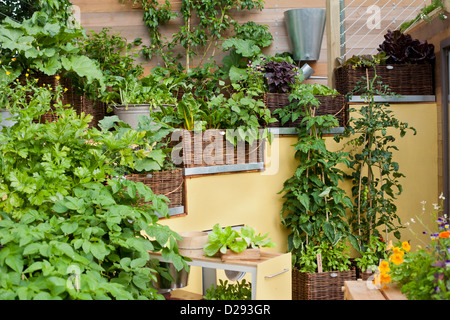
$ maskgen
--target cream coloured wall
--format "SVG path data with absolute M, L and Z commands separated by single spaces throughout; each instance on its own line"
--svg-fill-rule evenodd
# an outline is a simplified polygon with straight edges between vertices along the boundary
M 259 233 L 268 233 L 277 246 L 267 250 L 284 253 L 287 249 L 287 231 L 280 223 L 280 212 L 282 205 L 282 196 L 278 193 L 282 188 L 283 182 L 293 174 L 297 165 L 292 145 L 296 142 L 296 136 L 281 136 L 275 138 L 266 158 L 266 170 L 259 172 L 237 173 L 224 174 L 187 178 L 187 215 L 160 221 L 178 232 L 211 229 L 216 222 L 223 226 L 245 224 L 252 226 Z M 404 192 L 397 199 L 398 214 L 404 223 L 409 222 L 423 211 L 421 201 L 427 201 L 427 209 L 425 223 L 434 226 L 430 213 L 432 203 L 436 203 L 439 195 L 438 185 L 437 130 L 436 126 L 437 108 L 436 103 L 416 103 L 400 104 L 390 105 L 397 118 L 416 128 L 417 135 L 408 134 L 395 142 L 399 149 L 394 158 L 400 164 L 400 171 L 407 176 L 402 181 Z M 411 240 L 412 248 L 421 243 L 413 234 L 418 234 L 420 239 L 426 241 L 429 237 L 422 235 L 423 227 L 417 223 L 409 223 L 414 233 L 405 228 L 402 234 L 402 240 Z M 193 266 L 187 290 L 201 294 L 201 273 L 199 268 Z M 331 150 L 338 150 L 344 147 L 342 143 L 338 144 L 330 137 L 326 137 L 327 144 Z M 346 182 L 342 187 L 347 191 L 350 187 L 350 183 Z

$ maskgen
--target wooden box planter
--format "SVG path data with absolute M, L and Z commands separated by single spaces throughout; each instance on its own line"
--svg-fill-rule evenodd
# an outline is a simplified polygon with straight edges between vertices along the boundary
M 155 172 L 148 174 L 136 174 L 126 175 L 125 179 L 137 182 L 141 182 L 151 188 L 154 194 L 163 195 L 169 198 L 170 203 L 168 204 L 169 208 L 184 206 L 183 197 L 183 187 L 184 181 L 182 171 L 182 169 L 175 169 L 177 170 L 161 171 Z
M 238 253 L 231 251 L 233 250 L 227 249 L 227 250 L 225 254 L 219 252 L 220 257 L 222 262 L 237 260 L 259 260 L 261 255 L 260 248 L 248 248 L 242 252 Z
M 434 95 L 433 74 L 433 65 L 429 63 L 421 64 L 399 64 L 385 65 L 383 64 L 376 66 L 376 72 L 383 84 L 388 85 L 393 93 L 404 95 Z M 366 77 L 366 70 L 368 70 L 369 78 L 373 78 L 374 74 L 373 68 L 358 67 L 354 68 L 349 65 L 337 68 L 334 70 L 336 85 L 336 90 L 342 94 L 346 94 L 352 91 L 362 79 L 362 77 Z
M 355 270 L 345 271 L 335 271 L 316 273 L 301 272 L 295 268 L 292 271 L 292 300 L 344 300 L 344 295 L 342 288 L 344 285 L 344 281 L 356 280 L 356 274 Z
M 343 95 L 333 96 L 314 96 L 319 100 L 320 104 L 316 110 L 316 115 L 335 115 L 339 122 L 339 127 L 344 127 L 348 120 L 348 109 Z M 283 108 L 291 103 L 289 100 L 289 93 L 265 93 L 264 98 L 264 103 L 270 111 L 273 116 L 279 120 L 278 115 L 273 115 L 274 111 L 279 108 Z M 269 124 L 268 127 L 298 127 L 302 120 L 302 116 L 293 122 L 291 121 L 286 122 L 283 126 L 280 122 L 274 122 Z
M 264 140 L 255 140 L 251 146 L 248 142 L 240 141 L 236 147 L 226 139 L 225 130 L 219 129 L 210 129 L 200 133 L 195 133 L 192 131 L 182 130 L 177 133 L 180 139 L 172 140 L 170 144 L 172 148 L 172 158 L 177 166 L 185 168 L 226 165 L 262 162 L 264 155 Z

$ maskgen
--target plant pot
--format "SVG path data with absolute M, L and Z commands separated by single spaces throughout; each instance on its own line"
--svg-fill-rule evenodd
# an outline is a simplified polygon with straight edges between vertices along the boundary
M 5 109 L 0 109 L 0 113 L 2 117 L 3 120 L 2 121 L 0 124 L 0 131 L 2 127 L 9 127 L 13 126 L 16 122 L 15 120 L 9 120 L 9 118 L 11 118 L 13 116 L 9 110 Z
M 172 263 L 168 262 L 160 262 L 159 265 L 160 267 L 167 268 L 167 272 L 172 276 L 173 280 L 174 281 L 170 281 L 170 280 L 163 277 L 158 273 L 156 273 L 156 281 L 152 281 L 153 284 L 158 291 L 158 293 L 166 293 L 176 289 L 182 288 L 188 285 L 189 272 L 184 268 L 178 271 Z
M 431 63 L 417 64 L 404 63 L 406 64 L 380 64 L 375 67 L 376 73 L 383 85 L 388 85 L 392 92 L 401 95 L 434 95 L 433 74 L 433 66 Z M 342 94 L 346 94 L 354 89 L 362 79 L 362 77 L 367 77 L 367 70 L 370 80 L 374 77 L 374 68 L 358 67 L 354 67 L 349 65 L 339 67 L 334 70 L 336 85 L 336 90 Z
M 299 9 L 293 9 L 285 11 L 284 15 L 288 34 L 291 45 L 292 52 L 294 60 L 301 61 L 315 61 L 319 59 L 325 26 L 326 18 L 326 10 L 322 8 L 301 8 Z
M 345 127 L 348 120 L 348 110 L 344 95 L 338 95 L 334 96 L 330 95 L 326 95 L 320 96 L 318 95 L 314 97 L 319 100 L 319 105 L 316 110 L 316 115 L 334 115 L 338 119 L 340 127 Z M 264 103 L 271 113 L 272 114 L 276 109 L 283 108 L 292 103 L 289 100 L 289 93 L 264 93 Z M 274 117 L 279 121 L 268 124 L 268 127 L 297 127 L 300 125 L 303 118 L 301 117 L 294 121 L 295 122 L 289 121 L 282 125 L 279 120 L 278 115 Z
M 292 269 L 292 300 L 344 300 L 344 295 L 342 288 L 344 285 L 344 281 L 349 281 L 356 280 L 356 274 L 355 270 L 345 271 L 334 271 L 317 273 L 301 272 L 296 268 Z
M 182 232 L 178 234 L 184 239 L 182 240 L 177 240 L 178 245 L 180 254 L 187 257 L 201 257 L 205 255 L 203 248 L 208 242 L 208 233 L 199 231 L 190 231 L 188 232 Z
M 118 116 L 120 120 L 124 122 L 129 124 L 133 129 L 137 129 L 139 123 L 138 118 L 141 116 L 150 117 L 150 105 L 133 105 L 131 104 L 127 106 L 123 105 L 116 105 L 112 106 L 114 111 L 114 114 Z
M 260 249 L 258 248 L 249 248 L 243 251 L 244 252 L 237 253 L 229 249 L 228 248 L 225 254 L 218 252 L 220 257 L 223 262 L 233 260 L 256 260 L 260 259 L 261 254 L 260 253 Z
M 170 208 L 183 206 L 183 187 L 184 181 L 183 176 L 182 169 L 175 169 L 177 170 L 160 171 L 156 171 L 151 173 L 135 174 L 125 175 L 125 179 L 137 182 L 141 182 L 146 185 L 152 190 L 154 194 L 166 196 L 170 201 L 168 205 Z

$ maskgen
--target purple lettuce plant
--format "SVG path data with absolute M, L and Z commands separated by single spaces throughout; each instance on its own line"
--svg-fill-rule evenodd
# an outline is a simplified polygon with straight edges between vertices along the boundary
M 385 40 L 379 45 L 378 51 L 386 53 L 389 57 L 386 62 L 387 63 L 397 64 L 408 63 L 428 63 L 435 60 L 434 45 L 427 42 L 426 40 L 421 42 L 417 39 L 413 39 L 409 34 L 405 34 L 398 30 L 393 31 L 389 30 L 384 36 Z
M 269 92 L 274 93 L 286 93 L 290 91 L 291 86 L 295 83 L 299 70 L 297 66 L 287 61 L 270 61 L 266 63 L 264 67 L 265 73 L 265 79 L 266 77 Z

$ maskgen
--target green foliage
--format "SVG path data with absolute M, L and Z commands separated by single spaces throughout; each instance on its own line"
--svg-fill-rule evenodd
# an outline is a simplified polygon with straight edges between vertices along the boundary
M 18 23 L 8 18 L 4 20 L 0 26 L 1 60 L 8 58 L 16 58 L 12 67 L 19 74 L 28 68 L 39 71 L 47 75 L 53 75 L 57 73 L 74 73 L 81 78 L 86 78 L 88 82 L 92 83 L 97 82 L 100 87 L 104 87 L 104 82 L 103 75 L 96 61 L 80 54 L 80 49 L 76 45 L 76 39 L 83 37 L 83 31 L 79 28 L 69 28 L 63 21 L 39 11 L 34 13 L 30 19 L 25 19 L 22 23 Z
M 374 271 L 378 269 L 377 268 L 381 260 L 388 260 L 388 255 L 386 251 L 386 243 L 381 240 L 379 236 L 371 236 L 369 243 L 362 245 L 361 250 L 361 256 L 355 259 L 356 264 L 358 268 L 359 268 L 363 271 L 370 270 Z
M 230 29 L 237 28 L 239 25 L 232 15 L 232 10 L 246 10 L 257 9 L 261 10 L 263 7 L 263 0 L 252 0 L 238 1 L 234 0 L 218 1 L 183 0 L 181 6 L 179 15 L 171 10 L 171 4 L 167 0 L 162 4 L 155 0 L 133 0 L 134 4 L 138 3 L 142 5 L 144 12 L 143 18 L 144 22 L 148 28 L 152 42 L 148 45 L 144 45 L 142 52 L 148 59 L 157 56 L 162 58 L 166 66 L 174 65 L 183 56 L 179 55 L 174 55 L 174 48 L 181 46 L 185 51 L 184 57 L 186 60 L 186 69 L 190 69 L 190 59 L 194 56 L 201 56 L 199 65 L 202 65 L 209 52 L 213 57 L 219 43 L 226 39 L 225 35 Z M 164 25 L 180 15 L 184 23 L 174 35 L 171 40 L 163 39 L 160 32 L 160 26 Z M 257 33 L 262 37 L 262 30 L 249 24 L 238 30 L 238 32 L 241 37 L 253 30 L 252 35 Z M 194 28 L 191 20 L 198 19 Z M 268 41 L 267 35 L 265 38 Z
M 350 270 L 350 263 L 348 249 L 343 241 L 340 241 L 333 245 L 326 241 L 316 244 L 307 244 L 301 251 L 296 262 L 296 266 L 300 272 L 318 273 L 317 257 L 320 253 L 322 261 L 322 272 L 337 271 L 346 271 Z
M 328 151 L 322 136 L 324 131 L 336 125 L 337 119 L 333 116 L 314 116 L 314 109 L 318 102 L 310 93 L 306 92 L 304 96 L 300 91 L 290 95 L 290 99 L 299 105 L 298 109 L 302 108 L 303 124 L 298 129 L 298 141 L 294 146 L 296 152 L 295 156 L 299 164 L 293 176 L 286 180 L 280 193 L 284 193 L 283 197 L 284 201 L 280 215 L 283 225 L 291 232 L 288 238 L 288 248 L 292 253 L 295 266 L 304 252 L 306 245 L 314 246 L 320 243 L 329 243 L 334 246 L 345 238 L 355 243 L 346 220 L 346 209 L 352 207 L 351 200 L 339 186 L 345 177 L 342 170 L 337 167 L 341 164 L 347 164 L 346 153 Z
M 215 286 L 213 285 L 208 289 L 206 290 L 206 294 L 204 297 L 205 300 L 251 300 L 251 284 L 244 279 L 241 281 L 236 281 L 236 284 L 228 284 L 228 280 L 223 281 L 222 279 L 219 279 L 219 284 Z
M 246 248 L 273 247 L 274 243 L 269 238 L 267 240 L 268 234 L 261 236 L 261 234 L 256 234 L 255 230 L 248 226 L 244 226 L 239 232 L 228 226 L 222 229 L 219 224 L 216 224 L 208 235 L 209 241 L 204 247 L 205 254 L 208 256 L 213 256 L 219 252 L 225 254 L 228 248 L 229 249 L 237 253 L 243 252 Z
M 167 197 L 154 194 L 146 185 L 113 177 L 118 175 L 111 164 L 112 155 L 118 155 L 115 161 L 131 166 L 134 159 L 130 154 L 129 145 L 142 144 L 142 135 L 136 131 L 130 131 L 117 137 L 117 132 L 87 129 L 92 116 L 77 116 L 74 110 L 57 104 L 58 121 L 43 124 L 31 121 L 50 109 L 48 104 L 38 109 L 31 102 L 28 108 L 14 110 L 17 123 L 11 127 L 3 127 L 0 139 L 0 150 L 2 157 L 0 172 L 2 179 L 0 183 L 0 243 L 4 246 L 0 251 L 0 299 L 162 299 L 150 285 L 156 271 L 146 266 L 151 252 L 159 252 L 179 269 L 187 266 L 178 252 L 176 241 L 181 238 L 167 227 L 158 223 L 158 214 L 168 217 Z
M 375 102 L 375 95 L 385 97 L 392 94 L 387 86 L 382 84 L 375 72 L 373 79 L 364 78 L 353 91 L 361 92 L 361 96 L 367 103 L 359 108 L 352 108 L 348 111 L 359 116 L 351 118 L 343 134 L 335 136 L 337 142 L 348 139 L 346 143 L 351 149 L 349 156 L 349 168 L 351 168 L 352 192 L 355 204 L 349 221 L 355 234 L 365 243 L 370 242 L 370 235 L 378 235 L 379 227 L 384 227 L 387 233 L 392 232 L 396 238 L 400 238 L 401 221 L 396 212 L 397 210 L 394 200 L 403 191 L 399 179 L 405 176 L 399 170 L 399 165 L 394 160 L 394 152 L 399 150 L 394 144 L 396 140 L 394 133 L 398 132 L 401 138 L 410 130 L 415 134 L 415 129 L 397 119 L 389 108 L 389 104 L 385 102 Z

